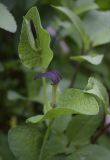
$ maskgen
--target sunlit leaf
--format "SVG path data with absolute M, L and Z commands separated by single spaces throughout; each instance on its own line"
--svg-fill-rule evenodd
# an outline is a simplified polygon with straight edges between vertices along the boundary
M 52 50 L 50 48 L 50 37 L 48 32 L 42 28 L 40 18 L 38 11 L 36 7 L 32 7 L 25 16 L 23 21 L 21 33 L 19 46 L 18 51 L 19 49 L 19 55 L 21 60 L 24 65 L 30 68 L 39 69 L 46 69 L 51 61 L 53 56 Z
M 73 109 L 75 112 L 83 114 L 93 115 L 98 113 L 99 109 L 98 105 L 96 101 L 93 96 L 88 95 L 90 94 L 85 94 L 82 90 L 76 89 L 66 89 L 61 95 L 59 98 L 58 103 L 57 105 L 61 107 L 66 107 L 68 109 Z
M 64 91 L 59 97 L 58 103 L 57 105 L 58 107 L 51 109 L 47 112 L 46 113 L 45 115 L 40 115 L 31 117 L 27 119 L 27 122 L 36 123 L 43 120 L 47 119 L 51 119 L 55 118 L 59 116 L 71 114 L 81 114 L 92 115 L 96 115 L 99 111 L 99 107 L 97 102 L 94 97 L 89 94 L 83 92 L 83 91 L 76 89 L 68 89 Z
M 81 62 L 86 61 L 94 65 L 99 65 L 101 63 L 104 56 L 105 55 L 83 55 L 79 56 L 73 56 L 69 58 L 72 60 L 73 60 Z
M 98 80 L 92 77 L 90 77 L 88 81 L 88 83 L 85 89 L 85 92 L 91 94 L 95 96 L 100 100 L 101 100 L 106 109 L 106 112 L 108 107 L 109 101 L 109 99 L 107 91 L 103 84 Z
M 43 121 L 43 120 L 56 118 L 60 116 L 71 114 L 75 114 L 76 112 L 74 110 L 62 107 L 58 107 L 53 109 L 52 109 L 48 111 L 45 115 L 40 115 L 31 117 L 26 120 L 27 123 L 38 123 L 39 121 Z

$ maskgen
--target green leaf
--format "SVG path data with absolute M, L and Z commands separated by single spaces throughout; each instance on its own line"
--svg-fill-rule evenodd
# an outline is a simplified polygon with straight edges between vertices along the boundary
M 108 12 L 96 11 L 90 11 L 87 15 L 86 17 L 85 15 L 84 23 L 85 29 L 89 36 L 91 40 L 92 44 L 92 46 L 96 46 L 108 43 L 109 41 L 110 43 L 110 22 L 109 20 L 110 14 L 109 10 Z
M 63 115 L 65 116 L 61 116 L 55 119 L 52 126 L 52 129 L 56 131 L 55 132 L 57 131 L 59 133 L 63 133 L 66 129 L 68 125 L 72 118 L 72 115 Z
M 4 29 L 5 30 L 13 33 L 16 32 L 17 27 L 16 22 L 13 16 L 8 10 L 5 5 L 4 6 L 1 2 L 0 5 L 0 28 Z
M 106 149 L 100 146 L 96 145 L 88 145 L 86 146 L 81 148 L 77 150 L 75 151 L 77 152 L 73 152 L 73 154 L 69 156 L 68 157 L 66 160 L 73 160 L 74 158 L 74 157 L 78 160 L 84 159 L 85 160 L 109 160 L 110 158 L 110 154 L 109 150 Z
M 26 9 L 28 9 L 35 5 L 36 4 L 38 0 L 27 0 L 26 3 Z
M 69 9 L 64 7 L 53 7 L 55 8 L 62 12 L 67 16 L 74 26 L 79 34 L 82 40 L 82 43 L 87 47 L 89 43 L 90 43 L 89 38 L 85 31 L 83 24 L 79 17 L 73 12 Z
M 104 56 L 105 55 L 86 55 L 82 56 L 74 56 L 70 57 L 71 60 L 75 60 L 81 62 L 86 61 L 94 65 L 99 65 L 101 63 Z
M 14 91 L 10 90 L 9 90 L 7 94 L 7 97 L 8 99 L 13 101 L 21 99 L 22 100 L 26 100 L 26 98 L 18 93 Z
M 51 105 L 49 101 L 47 101 L 47 104 L 44 104 L 43 111 L 44 115 L 45 114 L 50 110 L 52 109 Z
M 96 0 L 77 0 L 76 4 L 78 5 L 86 3 L 92 3 Z
M 27 123 L 38 123 L 39 121 L 43 121 L 43 120 L 56 118 L 60 116 L 71 114 L 76 114 L 76 113 L 73 109 L 69 108 L 60 107 L 56 107 L 56 108 L 50 110 L 44 115 L 40 115 L 31 117 L 26 120 Z
M 15 160 L 15 158 L 11 151 L 10 151 L 8 143 L 8 136 L 7 135 L 2 133 L 1 131 L 0 134 L 0 160 Z
M 37 95 L 38 97 L 41 87 L 41 79 L 38 79 L 34 80 L 34 78 L 36 74 L 36 72 L 32 71 L 27 71 L 25 72 L 26 84 L 28 97 L 26 98 L 29 99 L 31 101 L 37 101 L 38 103 Z
M 97 142 L 99 145 L 104 147 L 110 150 L 110 139 L 109 135 L 104 134 L 103 136 L 102 134 L 102 136 L 98 138 Z
M 34 125 L 25 125 L 21 126 L 14 128 L 9 131 L 9 135 L 8 140 L 9 138 L 9 144 L 12 151 L 16 158 L 16 159 L 23 160 L 34 160 L 38 159 L 40 151 L 40 149 L 42 145 L 43 137 L 45 132 L 43 128 L 42 127 L 37 125 L 38 126 Z
M 55 155 L 64 153 L 65 151 L 66 153 L 67 148 L 66 147 L 67 143 L 67 139 L 65 135 L 58 132 L 53 132 L 50 136 L 49 140 L 47 142 L 43 156 L 45 160 L 49 160 L 47 159 L 53 160 L 55 156 Z
M 93 95 L 99 99 L 101 102 L 102 100 L 102 102 L 105 107 L 106 110 L 106 112 L 109 104 L 109 99 L 108 94 L 106 89 L 102 83 L 96 79 L 92 77 L 90 77 L 88 81 L 88 83 L 85 89 L 85 92 Z
M 19 54 L 20 58 L 23 64 L 28 67 L 30 68 L 39 69 L 46 69 L 51 61 L 53 56 L 52 50 L 50 48 L 50 36 L 48 32 L 42 28 L 40 18 L 38 11 L 36 7 L 32 7 L 25 16 L 23 21 L 21 33 L 19 47 L 18 46 Z M 31 30 L 31 23 L 32 21 L 35 28 L 35 33 L 36 31 L 37 38 L 35 37 L 34 36 Z
M 45 140 L 45 136 L 47 132 L 45 130 L 43 125 L 38 125 L 38 123 L 36 127 L 36 125 L 26 125 L 20 126 L 10 130 L 8 140 L 9 138 L 9 144 L 12 151 L 16 158 L 16 159 L 21 160 L 40 160 L 39 156 L 41 153 L 42 148 Z M 46 142 L 45 145 L 42 155 L 42 159 L 49 160 L 53 159 L 55 156 L 56 155 L 58 154 L 66 151 L 67 139 L 65 135 L 64 134 L 60 134 L 57 132 L 50 132 L 49 137 Z M 53 144 L 55 145 L 52 145 Z
M 97 4 L 94 2 L 84 2 L 86 3 L 81 3 L 76 6 L 75 5 L 74 12 L 79 15 L 80 14 L 84 13 L 90 10 L 98 9 L 99 8 Z M 76 3 L 77 3 L 77 2 L 76 1 Z
M 57 109 L 53 109 L 49 111 L 49 112 L 44 115 L 39 115 L 31 117 L 26 120 L 27 123 L 38 123 L 39 121 L 43 121 L 43 120 L 56 118 L 54 121 L 53 126 L 54 130 L 56 130 L 60 132 L 64 131 L 65 128 L 66 130 L 67 125 L 70 120 L 71 116 L 67 115 L 70 114 L 74 114 L 74 111 L 68 109 L 62 108 L 58 109 L 60 108 L 55 108 Z M 61 122 L 63 123 L 58 123 Z
M 92 115 L 96 115 L 99 111 L 99 107 L 97 102 L 95 98 L 91 95 L 83 92 L 83 91 L 76 89 L 68 89 L 64 91 L 59 97 L 58 104 L 57 102 L 57 107 L 46 112 L 46 114 L 44 115 L 35 116 L 28 118 L 26 122 L 29 123 L 36 123 L 40 121 L 42 121 L 46 119 L 51 119 L 55 118 L 59 116 L 71 114 L 81 114 Z
M 60 95 L 62 96 L 59 96 L 58 104 L 57 105 L 61 107 L 66 107 L 67 109 L 71 109 L 80 114 L 94 115 L 98 113 L 99 109 L 98 105 L 94 97 L 89 95 L 90 94 L 85 94 L 82 90 L 76 89 L 67 89 Z
M 96 0 L 96 2 L 99 6 L 101 11 L 102 10 L 109 10 L 110 8 L 110 4 L 109 6 L 110 2 L 109 0 L 104 1 L 102 0 Z
M 100 111 L 98 115 L 90 116 L 82 115 L 78 115 L 74 117 L 73 118 L 70 122 L 67 128 L 66 133 L 67 136 L 69 140 L 69 142 L 74 144 L 75 145 L 82 145 L 90 143 L 91 138 L 96 131 L 96 130 L 100 125 L 102 121 L 104 116 L 103 111 Z
M 36 44 L 35 43 L 33 34 L 34 34 L 36 33 L 32 33 L 31 28 L 30 21 L 28 21 L 24 16 L 24 23 L 26 27 L 26 31 L 29 44 L 31 48 L 35 51 L 37 51 Z

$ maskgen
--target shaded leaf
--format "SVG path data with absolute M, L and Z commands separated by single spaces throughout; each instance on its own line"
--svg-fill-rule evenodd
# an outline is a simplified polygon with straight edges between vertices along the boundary
M 95 46 L 101 45 L 106 43 L 110 42 L 110 20 L 109 22 L 110 13 L 109 11 L 105 12 L 99 11 L 90 11 L 87 15 L 86 17 L 85 15 L 84 23 L 85 29 L 89 36 L 92 42 L 92 45 Z
M 35 5 L 35 3 L 39 0 L 27 0 L 26 3 L 26 9 L 28 9 L 34 5 Z
M 70 24 L 72 23 L 68 21 L 63 21 L 65 20 L 62 21 L 58 19 L 56 19 L 56 20 L 58 24 L 58 25 L 62 27 L 62 31 L 61 29 L 60 33 L 63 38 L 67 36 L 70 36 L 77 44 L 81 49 L 82 43 L 82 41 L 76 29 L 73 25 L 74 24 Z
M 22 126 L 21 126 L 14 128 L 9 131 L 9 144 L 12 151 L 15 156 L 18 160 L 34 160 L 38 159 L 40 151 L 40 147 L 41 149 L 44 133 L 45 133 L 44 130 L 41 126 L 24 125 Z
M 80 14 L 84 13 L 90 10 L 98 9 L 99 8 L 97 4 L 94 2 L 83 2 L 85 3 L 81 3 L 75 6 L 74 11 L 75 13 L 79 15 Z M 77 3 L 77 2 L 76 1 L 76 3 Z
M 66 160 L 73 160 L 74 158 L 74 157 L 78 159 L 76 160 L 82 160 L 80 159 L 89 160 L 109 160 L 110 158 L 110 154 L 109 150 L 106 149 L 100 146 L 96 145 L 88 145 L 79 149 L 74 153 L 74 151 L 72 155 L 68 156 Z
M 18 93 L 14 91 L 10 90 L 9 92 L 8 90 L 7 97 L 9 100 L 14 100 L 12 101 L 16 100 L 20 100 L 18 99 L 25 100 L 26 100 L 26 98 Z
M 58 132 L 55 132 L 51 134 L 49 140 L 47 141 L 43 157 L 44 157 L 45 160 L 49 160 L 47 159 L 53 160 L 56 156 L 57 154 L 61 154 L 65 152 L 66 152 L 67 138 L 65 135 Z
M 16 158 L 16 159 L 21 160 L 34 160 L 39 159 L 39 157 L 41 153 L 42 148 L 45 138 L 44 138 L 46 133 L 45 131 L 45 127 L 42 125 L 23 125 L 10 130 L 9 133 L 9 144 L 12 151 Z M 60 153 L 65 152 L 66 149 L 67 139 L 65 135 L 57 133 L 53 132 L 55 133 L 50 133 L 49 137 L 46 142 L 45 147 L 42 154 L 42 159 L 48 160 L 51 159 L 55 158 L 55 154 L 56 155 Z M 55 145 L 52 145 L 53 144 Z
M 6 134 L 0 133 L 0 160 L 15 160 L 15 158 L 11 151 L 10 151 L 8 143 L 8 136 Z
M 71 142 L 75 145 L 79 145 L 86 144 L 90 143 L 91 138 L 95 132 L 96 130 L 100 125 L 102 121 L 104 116 L 103 111 L 100 111 L 98 115 L 90 116 L 83 115 L 79 115 L 74 117 L 73 118 L 70 122 L 67 128 L 66 133 L 67 136 L 69 140 L 69 142 Z
M 54 120 L 52 127 L 52 129 L 58 132 L 58 133 L 62 132 L 61 133 L 65 131 L 69 123 L 72 118 L 72 115 L 65 115 L 60 117 L 59 117 Z
M 90 43 L 89 39 L 88 35 L 87 35 L 83 26 L 83 24 L 79 17 L 73 12 L 69 9 L 64 7 L 53 7 L 64 13 L 70 20 L 76 29 L 80 36 L 84 45 L 87 47 L 88 47 L 89 41 Z
M 99 145 L 104 147 L 110 150 L 110 139 L 109 135 L 101 135 L 103 136 L 99 137 L 98 141 L 97 141 Z
M 101 10 L 109 10 L 110 8 L 110 1 L 108 0 L 104 1 L 102 0 L 96 0 L 96 2 L 99 6 Z
M 16 22 L 13 16 L 8 10 L 5 5 L 4 6 L 1 2 L 0 5 L 0 28 L 4 29 L 5 30 L 13 33 L 16 32 L 17 27 Z

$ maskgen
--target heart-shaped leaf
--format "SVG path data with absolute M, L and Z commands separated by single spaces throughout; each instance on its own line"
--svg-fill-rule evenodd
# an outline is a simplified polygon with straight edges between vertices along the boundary
M 85 94 L 82 90 L 76 89 L 66 89 L 61 95 L 59 98 L 58 103 L 57 105 L 61 107 L 64 107 L 68 109 L 72 109 L 76 112 L 80 114 L 94 115 L 98 113 L 99 109 L 99 107 L 94 97 L 89 95 L 90 94 Z
M 19 55 L 21 60 L 23 64 L 30 68 L 39 69 L 46 69 L 51 61 L 53 56 L 53 53 L 51 49 L 50 48 L 50 37 L 49 33 L 45 30 L 43 28 L 41 24 L 40 17 L 38 11 L 36 7 L 32 7 L 25 16 L 23 21 L 21 33 L 19 45 L 18 51 L 19 49 Z
M 49 110 L 50 111 L 47 111 L 45 115 L 40 115 L 31 117 L 27 119 L 27 122 L 36 123 L 43 120 L 47 119 L 51 119 L 55 118 L 59 116 L 71 114 L 82 114 L 91 115 L 95 115 L 99 112 L 99 108 L 98 104 L 96 100 L 92 95 L 85 93 L 81 90 L 77 89 L 66 89 L 59 97 L 57 105 L 57 107 Z

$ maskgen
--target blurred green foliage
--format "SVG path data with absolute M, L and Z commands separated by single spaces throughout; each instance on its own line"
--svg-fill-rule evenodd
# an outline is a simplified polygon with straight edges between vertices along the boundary
M 42 24 L 50 33 L 51 37 L 51 47 L 54 52 L 54 58 L 48 69 L 56 69 L 60 71 L 63 77 L 63 78 L 59 85 L 59 93 L 66 88 L 72 86 L 76 88 L 83 89 L 87 83 L 88 77 L 93 76 L 101 80 L 105 85 L 110 97 L 110 28 L 110 0 L 102 1 L 104 0 L 36 0 L 1 0 L 0 3 L 4 4 L 14 17 L 16 21 L 17 25 L 17 32 L 13 34 L 13 33 L 0 29 L 0 145 L 1 143 L 0 152 L 0 160 L 13 160 L 15 159 L 9 149 L 7 141 L 7 133 L 10 128 L 15 126 L 19 124 L 24 124 L 26 118 L 28 118 L 37 114 L 42 114 L 42 104 L 43 100 L 42 95 L 42 88 L 41 81 L 39 80 L 34 81 L 34 77 L 37 71 L 27 70 L 21 63 L 18 56 L 18 46 L 19 38 L 23 17 L 29 9 L 33 6 L 37 6 L 38 9 L 41 16 Z M 83 53 L 86 54 L 103 54 L 104 56 L 102 63 L 96 66 L 86 62 L 79 65 L 79 62 L 70 61 L 69 57 L 78 56 Z M 48 142 L 49 144 L 57 142 L 61 145 L 60 150 L 56 144 L 56 147 L 59 152 L 55 159 L 58 160 L 64 156 L 59 154 L 65 151 L 66 145 L 66 139 L 64 135 L 63 140 L 64 144 L 61 144 L 60 139 L 60 130 L 62 126 L 56 127 L 54 124 L 54 129 L 59 128 L 58 132 L 53 133 L 56 135 L 51 135 L 50 141 Z M 74 18 L 79 24 L 81 19 L 81 25 L 76 26 L 72 24 L 76 23 L 70 21 L 64 14 L 54 9 L 51 5 L 62 6 L 66 7 L 72 11 L 74 11 Z M 103 133 L 104 135 L 96 143 L 103 147 L 107 148 L 107 151 L 104 151 L 107 157 L 105 160 L 109 160 L 110 148 L 110 134 L 108 129 Z M 48 145 L 46 149 L 47 154 L 45 153 L 46 157 L 50 150 L 52 154 L 47 157 L 47 160 L 52 159 L 55 153 L 56 149 Z M 74 159 L 81 156 L 82 151 L 77 152 L 75 156 L 73 150 L 73 154 L 69 158 L 69 160 Z M 1 9 L 0 11 L 0 22 L 2 17 L 6 20 L 10 20 L 8 18 L 1 14 Z M 74 125 L 74 123 L 71 119 L 70 125 L 67 125 L 70 130 L 71 125 Z M 94 150 L 90 144 L 91 151 L 98 150 L 97 145 Z M 48 96 L 50 99 L 50 87 L 48 87 Z M 98 153 L 99 154 L 103 152 L 100 146 Z M 41 129 L 45 132 L 45 126 L 42 126 Z M 25 134 L 21 136 L 26 137 L 27 133 Z M 81 36 L 83 40 L 83 44 L 81 40 Z M 64 121 L 62 121 L 62 125 L 64 125 Z M 81 33 L 76 31 L 81 30 Z M 97 160 L 97 153 L 95 153 L 96 157 Z M 85 36 L 88 34 L 89 38 Z M 80 119 L 86 120 L 80 117 Z M 60 121 L 58 118 L 56 121 Z M 76 133 L 78 130 L 76 127 Z M 89 160 L 88 156 L 86 160 Z M 69 133 L 69 129 L 68 131 L 67 136 Z M 96 127 L 100 124 L 98 123 Z M 88 116 L 86 119 L 88 120 Z M 77 121 L 77 117 L 75 120 Z M 103 122 L 102 128 L 104 124 Z

